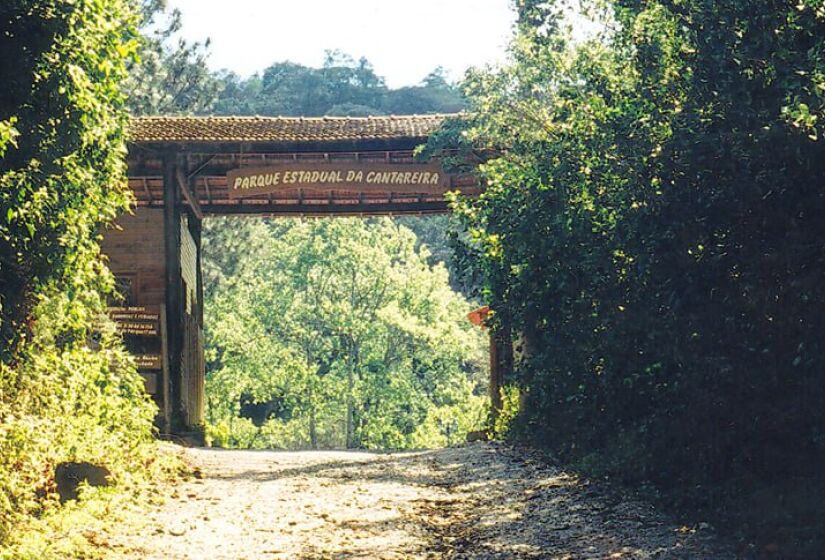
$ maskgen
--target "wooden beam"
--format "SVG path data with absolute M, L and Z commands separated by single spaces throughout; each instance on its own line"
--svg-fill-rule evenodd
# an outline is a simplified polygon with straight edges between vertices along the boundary
M 202 220 L 204 216 L 203 212 L 195 194 L 190 187 L 190 181 L 179 167 L 177 167 L 175 173 L 178 186 L 184 198 L 187 202 L 198 220 Z
M 431 214 L 443 214 L 450 213 L 449 204 L 445 201 L 428 202 L 359 203 L 345 204 L 245 204 L 241 203 L 229 204 L 211 204 L 203 208 L 205 216 L 240 215 L 294 216 L 306 215 L 311 216 L 345 215 L 349 216 L 376 215 Z
M 270 142 L 214 142 L 200 141 L 196 142 L 182 141 L 152 142 L 129 142 L 129 149 L 138 148 L 149 153 L 162 154 L 172 151 L 196 153 L 203 156 L 231 153 L 239 154 L 276 153 L 321 153 L 391 151 L 402 151 L 413 150 L 428 141 L 426 136 L 387 139 L 316 141 Z
M 194 386 L 198 396 L 196 410 L 190 411 L 190 417 L 194 416 L 197 425 L 204 425 L 205 383 L 205 365 L 203 329 L 204 323 L 204 296 L 202 266 L 202 221 L 197 219 L 189 219 L 189 231 L 195 244 L 196 254 L 196 299 L 194 313 L 196 328 L 194 339 L 196 348 L 194 348 L 194 369 L 192 373 L 195 381 Z
M 200 171 L 207 167 L 207 166 L 218 156 L 214 154 L 205 158 L 202 163 L 199 164 L 196 168 L 192 170 L 187 173 L 187 179 L 191 179 L 200 173 Z
M 209 182 L 209 178 L 207 177 L 203 177 L 204 185 L 206 191 L 208 204 L 212 204 L 212 197 Z
M 161 392 L 161 400 L 162 404 L 160 412 L 163 419 L 161 429 L 162 433 L 171 433 L 172 429 L 171 404 L 171 392 L 170 369 L 167 324 L 166 305 L 160 305 L 160 319 L 162 327 L 160 330 L 161 338 L 161 352 L 162 368 L 161 383 L 162 387 Z
M 261 158 L 259 165 L 254 165 L 249 161 L 247 166 L 254 167 L 266 167 L 271 164 L 276 165 L 285 164 L 289 162 L 314 162 L 355 163 L 364 162 L 379 165 L 387 165 L 386 151 L 373 152 L 365 151 L 357 152 L 316 152 L 286 153 L 280 152 L 247 154 L 248 156 Z M 238 154 L 230 152 L 212 154 L 204 158 L 203 162 L 191 171 L 186 173 L 187 179 L 196 175 L 200 177 L 204 176 L 223 177 L 230 171 L 240 168 L 237 158 Z M 157 177 L 161 175 L 160 156 L 151 159 L 143 158 L 130 158 L 128 172 L 130 178 L 147 177 Z M 390 153 L 389 163 L 395 162 L 411 164 L 416 163 L 409 150 L 398 150 Z M 329 156 L 328 160 L 324 158 L 325 154 Z
M 148 180 L 144 177 L 142 180 L 142 184 L 144 191 L 147 195 L 148 201 L 151 205 L 153 198 L 151 192 L 148 186 Z
M 501 366 L 499 342 L 495 332 L 491 330 L 489 340 L 489 365 L 490 369 L 489 378 L 489 385 L 490 411 L 492 418 L 492 424 L 495 425 L 495 420 L 499 415 L 503 407 L 501 391 Z

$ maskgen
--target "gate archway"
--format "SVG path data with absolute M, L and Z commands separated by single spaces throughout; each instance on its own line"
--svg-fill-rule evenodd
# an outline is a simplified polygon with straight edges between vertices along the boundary
M 239 215 L 262 216 L 349 216 L 438 214 L 449 212 L 445 194 L 455 189 L 473 197 L 482 189 L 473 177 L 446 173 L 438 163 L 417 163 L 412 152 L 450 116 L 444 114 L 355 118 L 179 117 L 144 117 L 131 120 L 128 162 L 129 183 L 137 203 L 134 213 L 118 220 L 119 228 L 106 232 L 102 247 L 126 301 L 112 312 L 137 359 L 149 391 L 160 408 L 158 423 L 162 431 L 177 433 L 197 431 L 204 421 L 203 292 L 201 268 L 201 221 L 211 216 Z

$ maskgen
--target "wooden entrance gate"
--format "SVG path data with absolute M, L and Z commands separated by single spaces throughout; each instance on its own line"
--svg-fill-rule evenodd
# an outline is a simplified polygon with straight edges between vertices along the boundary
M 155 335 L 159 340 L 140 342 L 148 348 L 157 348 L 162 355 L 148 357 L 142 372 L 161 412 L 157 423 L 165 433 L 196 432 L 204 422 L 203 291 L 201 268 L 201 223 L 208 216 L 243 215 L 268 216 L 355 216 L 447 213 L 446 191 L 459 190 L 466 195 L 477 195 L 481 188 L 473 178 L 446 173 L 438 164 L 417 162 L 412 151 L 443 123 L 445 115 L 353 118 L 172 117 L 134 118 L 130 124 L 129 184 L 138 202 L 133 215 L 124 216 L 104 237 L 103 250 L 109 256 L 112 273 L 129 284 L 124 305 L 127 309 L 163 309 L 165 317 Z

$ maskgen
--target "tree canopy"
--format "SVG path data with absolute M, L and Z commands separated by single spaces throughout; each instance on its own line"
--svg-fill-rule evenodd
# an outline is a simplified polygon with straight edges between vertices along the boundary
M 464 153 L 492 154 L 478 169 L 488 188 L 478 200 L 458 200 L 456 208 L 469 233 L 457 243 L 466 270 L 481 281 L 480 297 L 492 303 L 496 323 L 523 333 L 526 357 L 513 380 L 523 391 L 522 430 L 532 438 L 596 473 L 699 490 L 694 498 L 707 501 L 709 487 L 756 479 L 769 486 L 778 478 L 809 472 L 824 454 L 825 390 L 821 368 L 825 257 L 823 252 L 825 92 L 825 12 L 820 1 L 780 3 L 757 0 L 734 2 L 618 0 L 583 4 L 603 21 L 602 34 L 588 40 L 572 40 L 564 25 L 562 2 L 519 1 L 518 34 L 512 45 L 512 63 L 499 71 L 473 73 L 462 86 L 470 102 L 470 116 L 450 126 L 430 149 L 463 141 Z
M 311 68 L 291 62 L 278 62 L 265 69 L 262 74 L 244 80 L 231 73 L 224 73 L 221 77 L 222 91 L 212 110 L 218 114 L 285 116 L 364 116 L 390 114 L 448 113 L 457 112 L 464 108 L 464 103 L 456 86 L 447 81 L 441 68 L 437 68 L 423 80 L 422 85 L 391 89 L 386 86 L 383 78 L 377 75 L 368 60 L 362 58 L 357 61 L 338 51 L 330 51 L 321 68 Z
M 289 447 L 334 447 L 397 448 L 438 446 L 462 441 L 467 432 L 479 428 L 485 420 L 486 355 L 484 335 L 465 319 L 472 305 L 450 288 L 445 267 L 428 265 L 426 249 L 416 248 L 415 234 L 388 219 L 370 220 L 338 218 L 326 220 L 281 220 L 243 225 L 259 243 L 252 254 L 243 246 L 230 258 L 220 236 L 231 230 L 233 220 L 211 224 L 207 231 L 206 258 L 218 249 L 223 263 L 235 262 L 232 275 L 220 282 L 211 294 L 206 318 L 209 371 L 207 390 L 212 435 L 220 444 Z M 219 236 L 213 245 L 210 228 Z

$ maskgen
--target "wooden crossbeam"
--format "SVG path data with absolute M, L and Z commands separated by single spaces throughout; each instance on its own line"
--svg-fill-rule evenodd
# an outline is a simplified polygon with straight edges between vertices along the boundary
M 198 219 L 202 220 L 204 216 L 203 212 L 197 198 L 190 187 L 190 182 L 181 170 L 178 168 L 176 172 L 176 178 L 183 196 Z
M 236 215 L 242 214 L 276 216 L 328 216 L 332 215 L 355 216 L 426 214 L 442 214 L 450 212 L 449 204 L 445 201 L 433 201 L 429 202 L 388 203 L 314 204 L 269 204 L 265 202 L 261 204 L 214 204 L 204 207 L 204 211 L 207 216 Z

